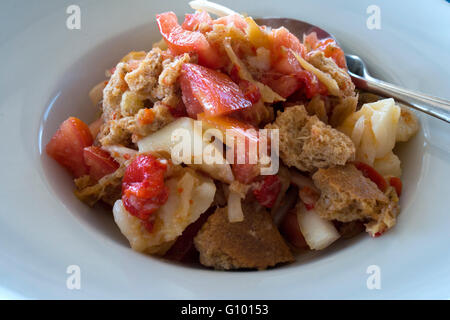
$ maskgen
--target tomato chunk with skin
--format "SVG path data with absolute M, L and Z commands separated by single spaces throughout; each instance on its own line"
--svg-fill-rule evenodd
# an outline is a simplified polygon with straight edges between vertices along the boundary
M 57 131 L 46 146 L 46 153 L 60 164 L 71 172 L 75 177 L 79 177 L 88 173 L 89 169 L 84 160 L 84 148 L 93 144 L 93 139 L 88 125 L 79 119 L 74 117 L 70 117 L 62 123 Z
M 288 75 L 292 75 L 297 73 L 303 70 L 303 69 L 298 61 L 292 53 L 291 51 L 287 51 L 284 49 L 282 49 L 282 53 L 278 55 L 279 56 L 275 59 L 272 60 L 276 62 L 273 65 L 273 70 L 280 73 Z
M 105 176 L 112 173 L 117 170 L 120 166 L 118 162 L 114 160 L 108 152 L 96 146 L 85 147 L 83 152 L 85 164 L 89 167 L 89 174 L 94 180 L 99 180 Z
M 261 94 L 259 88 L 254 84 L 248 81 L 244 80 L 242 80 L 239 84 L 239 86 L 243 92 L 246 99 L 253 103 L 253 104 L 258 102 L 261 98 Z
M 252 102 L 246 98 L 237 84 L 233 82 L 229 76 L 217 71 L 194 64 L 187 63 L 182 66 L 182 71 L 180 77 L 180 83 L 182 91 L 182 96 L 188 115 L 194 118 L 202 111 L 209 116 L 216 116 L 225 115 L 237 110 L 245 109 L 252 106 Z
M 306 98 L 310 99 L 316 95 L 327 95 L 329 90 L 320 82 L 315 75 L 308 71 L 303 69 L 298 61 L 292 51 L 304 58 L 306 55 L 306 49 L 299 39 L 291 33 L 285 27 L 272 30 L 270 35 L 271 43 L 271 50 L 272 68 L 268 75 L 264 75 L 261 81 L 273 89 L 277 93 L 286 98 L 301 88 L 303 93 Z M 319 41 L 309 36 L 307 43 L 314 46 L 318 45 Z
M 275 203 L 279 193 L 281 189 L 281 182 L 277 175 L 267 175 L 269 176 L 264 176 L 263 180 L 259 187 L 253 190 L 253 193 L 257 201 L 263 206 L 268 208 L 272 208 Z
M 195 31 L 184 30 L 178 23 L 178 20 L 176 16 L 173 12 L 168 12 L 157 15 L 157 21 L 159 28 L 161 34 L 165 40 L 171 52 L 176 55 L 193 52 L 198 54 L 199 64 L 212 68 L 219 68 L 223 65 L 224 61 L 213 47 L 209 43 L 206 38 L 202 33 Z
M 239 29 L 244 32 L 247 27 L 247 23 L 243 17 L 241 15 L 237 14 L 233 14 L 222 17 L 221 17 L 213 21 L 213 24 L 220 24 L 228 26 L 233 26 Z
M 167 164 L 160 161 L 152 155 L 139 155 L 126 169 L 122 184 L 122 199 L 124 206 L 129 213 L 147 222 L 152 214 L 162 206 L 167 201 L 169 193 L 169 189 L 164 183 L 164 176 L 167 169 Z
M 212 18 L 210 16 L 206 11 L 200 10 L 201 11 L 197 11 L 193 14 L 187 14 L 185 15 L 185 19 L 182 25 L 182 28 L 189 31 L 196 31 L 200 25 L 201 24 L 211 25 L 213 22 Z
M 328 94 L 328 90 L 318 79 L 314 74 L 308 71 L 304 70 L 302 70 L 296 74 L 296 77 L 301 81 L 303 85 L 302 86 L 304 89 L 304 93 L 307 98 L 310 99 L 317 95 L 326 95 Z
M 362 162 L 354 162 L 355 167 L 362 172 L 363 175 L 367 178 L 368 178 L 377 185 L 379 189 L 383 192 L 385 192 L 388 186 L 386 181 L 382 175 L 377 172 L 374 168 L 367 164 Z
M 203 113 L 203 107 L 198 100 L 194 94 L 193 86 L 192 86 L 188 77 L 183 76 L 183 72 L 179 78 L 180 85 L 182 90 L 182 101 L 185 107 L 185 110 L 188 116 L 194 119 L 197 119 L 197 115 Z
M 241 183 L 248 184 L 252 182 L 256 177 L 260 175 L 260 168 L 258 164 L 249 163 L 249 147 L 250 143 L 255 143 L 258 147 L 259 137 L 254 127 L 246 123 L 240 121 L 234 118 L 225 116 L 209 117 L 204 114 L 199 114 L 197 118 L 208 126 L 215 128 L 221 131 L 226 140 L 226 134 L 232 135 L 235 139 L 234 150 L 234 157 L 232 166 L 232 170 L 235 178 Z M 238 163 L 237 155 L 238 153 L 238 143 L 245 143 L 245 159 L 244 163 Z
M 272 30 L 271 38 L 272 40 L 272 47 L 273 55 L 285 54 L 287 52 L 282 48 L 291 49 L 298 54 L 303 57 L 305 56 L 306 50 L 304 46 L 296 36 L 289 32 L 289 30 L 284 27 L 280 27 L 280 28 Z
M 167 105 L 172 116 L 176 118 L 189 116 L 187 114 L 186 108 L 183 102 L 184 101 L 181 101 L 174 107 Z
M 291 50 L 303 57 L 306 55 L 306 49 L 299 39 L 292 34 L 284 27 L 272 31 L 271 37 L 272 41 L 271 52 L 273 64 L 269 76 L 266 76 L 261 80 L 275 91 L 285 98 L 291 95 L 296 91 L 302 89 L 305 96 L 309 99 L 319 94 L 324 95 L 328 94 L 328 91 L 324 85 L 320 83 L 315 75 L 308 71 L 303 69 Z
M 232 80 L 233 81 L 238 84 L 239 87 L 244 95 L 244 97 L 248 100 L 253 104 L 257 103 L 260 99 L 261 98 L 261 94 L 259 88 L 253 83 L 247 80 L 243 79 L 240 78 L 238 72 L 238 67 L 234 66 L 232 69 L 230 76 Z
M 294 74 L 298 72 L 303 69 L 298 61 L 292 53 L 291 50 L 303 57 L 305 57 L 306 52 L 305 48 L 298 38 L 291 33 L 286 29 L 286 28 L 282 27 L 277 29 L 274 29 L 270 35 L 271 43 L 271 56 L 274 63 L 273 68 L 277 71 L 284 74 Z
M 307 35 L 304 35 L 303 42 L 303 44 L 309 49 L 307 50 L 312 50 L 316 49 L 319 39 L 318 40 L 317 34 L 316 32 L 312 32 Z
M 258 143 L 259 138 L 257 133 L 256 128 L 249 124 L 228 116 L 209 116 L 201 112 L 198 116 L 198 120 L 202 121 L 207 125 L 215 128 L 221 131 L 224 136 L 228 133 L 240 139 L 250 140 L 253 142 Z
M 230 77 L 233 82 L 237 83 L 244 95 L 246 99 L 250 100 L 253 104 L 257 103 L 260 99 L 261 98 L 261 94 L 259 88 L 253 83 L 247 80 L 243 79 L 240 78 L 239 73 L 239 66 L 235 65 L 234 64 L 232 70 L 231 68 Z
M 284 98 L 286 98 L 290 96 L 299 89 L 301 88 L 301 82 L 293 75 L 286 75 L 275 73 L 271 73 L 273 74 L 268 73 L 262 77 L 261 82 L 269 86 L 273 90 Z

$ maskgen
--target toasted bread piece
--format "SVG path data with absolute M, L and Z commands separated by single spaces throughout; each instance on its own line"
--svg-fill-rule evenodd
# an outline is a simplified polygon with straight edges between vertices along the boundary
M 347 72 L 336 64 L 333 59 L 325 57 L 323 52 L 317 51 L 308 56 L 308 62 L 318 69 L 324 72 L 329 74 L 337 83 L 341 92 L 341 96 L 351 96 L 355 95 L 355 86 L 352 81 L 351 78 Z
M 123 144 L 127 146 L 137 142 L 140 138 L 156 131 L 174 120 L 169 108 L 177 108 L 181 100 L 181 92 L 177 81 L 183 64 L 190 61 L 190 56 L 186 54 L 175 57 L 165 57 L 161 49 L 155 48 L 148 52 L 144 59 L 137 61 L 137 65 L 134 69 L 128 64 L 124 62 L 119 63 L 104 90 L 103 101 L 103 125 L 97 139 L 103 145 Z M 151 108 L 151 114 L 147 110 Z M 149 106 L 150 102 L 154 106 Z
M 120 113 L 120 103 L 123 95 L 128 88 L 128 86 L 124 79 L 125 76 L 129 69 L 126 63 L 121 62 L 116 65 L 115 70 L 103 91 L 103 95 L 102 110 L 103 112 L 102 117 L 105 122 L 114 119 L 114 115 Z
M 396 219 L 398 215 L 400 210 L 399 203 L 399 199 L 397 194 L 394 188 L 390 186 L 385 192 L 385 195 L 390 199 L 389 203 L 381 212 L 378 216 L 377 220 L 373 220 L 366 224 L 365 223 L 366 231 L 368 233 L 375 237 L 380 235 L 389 229 L 393 227 L 396 223 Z
M 244 204 L 244 213 L 245 217 L 244 221 L 232 223 L 228 222 L 227 208 L 218 208 L 214 214 L 210 216 L 194 240 L 195 245 L 200 254 L 200 261 L 203 265 L 217 269 L 265 269 L 280 263 L 293 261 L 294 259 L 290 250 L 274 224 L 269 213 L 265 209 L 253 210 Z
M 300 170 L 312 172 L 319 168 L 324 168 L 339 165 L 343 165 L 349 160 L 354 160 L 355 148 L 350 138 L 330 126 L 323 123 L 315 116 L 308 116 L 304 106 L 299 105 L 286 108 L 284 112 L 279 112 L 275 122 L 265 127 L 271 129 L 279 129 L 280 145 L 280 156 L 284 163 L 289 166 L 294 166 Z
M 335 63 L 333 59 L 325 57 L 324 52 L 316 51 L 308 55 L 308 62 L 318 69 L 330 75 L 338 84 L 340 92 L 339 97 L 333 98 L 335 104 L 331 111 L 328 121 L 331 126 L 336 127 L 341 124 L 346 117 L 355 111 L 358 103 L 358 95 L 355 90 L 355 86 L 352 81 L 350 76 L 346 70 L 341 68 Z M 317 115 L 323 120 L 323 116 Z
M 154 105 L 151 109 L 152 120 L 149 124 L 139 120 L 144 118 L 146 112 L 149 112 L 149 109 L 142 109 L 138 111 L 136 115 L 123 117 L 117 120 L 112 120 L 108 122 L 102 127 L 98 138 L 103 146 L 119 144 L 125 145 L 129 142 L 130 138 L 134 144 L 139 139 L 157 131 L 175 119 L 172 115 L 168 106 L 158 101 Z
M 319 169 L 312 177 L 315 184 L 321 191 L 321 195 L 315 206 L 316 210 L 321 217 L 330 220 L 335 220 L 343 222 L 348 222 L 357 220 L 368 221 L 371 223 L 386 219 L 382 217 L 389 217 L 389 222 L 385 224 L 386 229 L 392 227 L 395 223 L 395 219 L 399 211 L 398 198 L 393 196 L 390 188 L 385 194 L 378 189 L 377 185 L 367 178 L 352 164 L 341 167 L 337 167 L 325 169 Z M 369 225 L 366 226 L 368 232 Z
M 146 93 L 148 94 L 158 82 L 158 78 L 162 71 L 163 67 L 162 65 L 163 59 L 162 51 L 157 48 L 149 51 L 145 59 L 141 61 L 138 67 L 134 70 L 125 75 L 125 80 L 131 91 L 136 92 L 142 94 Z

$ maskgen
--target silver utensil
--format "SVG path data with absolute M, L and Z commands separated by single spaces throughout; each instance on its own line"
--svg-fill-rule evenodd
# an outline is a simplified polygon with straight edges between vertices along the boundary
M 450 101 L 448 100 L 408 90 L 372 77 L 368 72 L 366 65 L 361 58 L 355 55 L 349 55 L 345 54 L 349 74 L 356 87 L 366 91 L 386 97 L 391 97 L 405 105 L 450 123 Z M 304 34 L 308 34 L 315 31 L 319 39 L 330 38 L 337 40 L 333 35 L 318 27 L 305 22 L 293 19 L 283 18 L 261 18 L 255 20 L 258 24 L 276 28 L 283 26 L 300 39 L 302 39 Z

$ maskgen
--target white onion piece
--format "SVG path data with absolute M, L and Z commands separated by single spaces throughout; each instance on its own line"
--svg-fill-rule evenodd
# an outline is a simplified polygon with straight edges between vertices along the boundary
M 351 138 L 353 142 L 356 147 L 359 146 L 360 143 L 364 132 L 365 124 L 365 117 L 363 114 L 356 122 L 354 126 L 354 128 L 352 132 Z
M 301 202 L 297 207 L 297 218 L 299 225 L 301 231 L 303 235 L 308 246 L 313 250 L 321 250 L 327 247 L 337 240 L 340 236 L 339 232 L 337 231 L 332 222 L 321 218 L 314 209 L 307 210 Z
M 241 202 L 241 198 L 239 194 L 231 190 L 230 190 L 228 198 L 228 218 L 230 223 L 239 222 L 244 220 L 244 215 L 242 209 Z
M 384 157 L 379 159 L 375 159 L 374 163 L 373 164 L 374 169 L 383 176 L 386 177 L 394 176 L 395 177 L 400 177 L 402 172 L 401 167 L 401 162 L 399 158 L 391 151 Z
M 176 164 L 183 162 L 188 165 L 201 170 L 207 173 L 215 179 L 223 182 L 230 183 L 235 180 L 230 165 L 223 157 L 222 144 L 219 149 L 215 143 L 207 143 L 203 141 L 203 134 L 202 130 L 196 130 L 196 124 L 192 118 L 185 117 L 181 117 L 165 126 L 159 130 L 144 137 L 137 142 L 139 150 L 139 152 L 161 153 L 172 157 L 172 161 Z M 200 155 L 204 158 L 201 164 L 195 164 L 194 154 L 183 154 L 181 147 L 186 143 L 191 146 L 195 145 L 199 141 L 203 151 Z M 216 161 L 208 162 L 212 159 L 212 155 L 215 155 L 216 159 L 222 158 L 222 161 Z M 177 140 L 179 138 L 182 140 Z
M 195 10 L 203 10 L 216 15 L 220 17 L 234 14 L 238 14 L 236 12 L 224 6 L 217 4 L 216 3 L 204 0 L 196 0 L 189 2 L 190 7 Z
M 89 96 L 94 106 L 97 106 L 99 102 L 103 99 L 103 89 L 104 89 L 106 85 L 105 81 L 103 81 L 99 83 L 92 88 L 89 93 Z

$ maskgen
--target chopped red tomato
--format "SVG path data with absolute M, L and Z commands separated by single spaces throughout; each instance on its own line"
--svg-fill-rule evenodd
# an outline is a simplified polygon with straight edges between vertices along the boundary
M 269 86 L 270 88 L 283 97 L 286 98 L 290 96 L 302 86 L 301 82 L 293 75 L 285 75 L 277 73 L 268 73 L 262 76 L 261 82 Z
M 228 76 L 220 72 L 216 71 L 194 64 L 187 63 L 182 66 L 182 71 L 180 77 L 180 83 L 184 101 L 188 115 L 195 118 L 198 113 L 203 112 L 207 115 L 212 116 L 216 116 L 225 115 L 237 110 L 245 109 L 252 105 L 251 101 L 246 98 L 237 84 L 232 81 Z
M 383 192 L 385 192 L 387 188 L 387 183 L 383 176 L 377 172 L 374 168 L 369 165 L 362 162 L 354 162 L 354 164 L 358 170 L 360 170 L 365 177 L 368 178 L 377 185 L 379 189 Z
M 303 88 L 304 94 L 309 100 L 316 95 L 320 94 L 324 95 L 328 94 L 328 90 L 318 79 L 313 73 L 303 69 L 298 61 L 292 53 L 293 52 L 288 51 L 277 60 L 277 61 L 273 66 L 273 72 L 268 73 L 268 75 L 263 76 L 262 81 L 271 87 L 275 91 L 284 97 L 287 97 L 291 95 L 296 91 Z
M 119 163 L 114 160 L 108 152 L 96 146 L 85 147 L 83 152 L 84 158 L 84 162 L 89 168 L 89 174 L 94 180 L 99 180 L 106 175 L 111 174 L 119 168 Z
M 240 69 L 238 65 L 234 64 L 229 74 L 230 78 L 236 83 L 240 83 L 239 82 L 241 79 L 239 73 Z
M 221 17 L 213 21 L 213 24 L 222 24 L 228 26 L 234 26 L 244 32 L 247 27 L 247 23 L 241 15 L 237 14 L 233 14 L 222 17 Z
M 260 80 L 269 86 L 283 97 L 288 97 L 298 90 L 303 89 L 303 93 L 306 98 L 310 99 L 316 95 L 324 95 L 328 94 L 327 88 L 319 81 L 315 75 L 310 72 L 303 69 L 292 51 L 305 58 L 306 48 L 297 37 L 296 37 L 285 28 L 282 27 L 277 29 L 272 30 L 271 37 L 271 52 L 273 64 L 271 71 Z
M 204 122 L 208 126 L 214 127 L 222 132 L 226 141 L 226 134 L 235 137 L 234 154 L 234 162 L 232 165 L 232 170 L 235 177 L 240 183 L 248 184 L 252 182 L 256 177 L 260 175 L 260 167 L 256 164 L 249 163 L 249 148 L 250 142 L 258 144 L 259 140 L 258 134 L 254 127 L 235 118 L 225 116 L 209 117 L 204 114 L 199 114 L 198 119 Z M 237 143 L 245 143 L 245 159 L 244 163 L 237 163 L 237 154 L 238 150 Z
M 294 208 L 294 210 L 289 211 L 283 219 L 280 228 L 282 233 L 293 246 L 300 249 L 304 249 L 309 248 L 302 234 L 298 223 L 297 214 Z
M 320 196 L 316 191 L 311 188 L 307 186 L 304 187 L 299 190 L 299 196 L 302 201 L 304 204 L 306 209 L 309 210 L 313 209 Z
M 203 113 L 203 107 L 195 96 L 194 94 L 193 87 L 188 77 L 183 75 L 183 72 L 179 78 L 179 80 L 182 92 L 182 101 L 185 107 L 186 112 L 188 116 L 194 119 L 197 119 L 197 115 Z
M 389 179 L 389 184 L 395 189 L 398 196 L 399 197 L 401 196 L 402 190 L 402 182 L 400 178 L 396 177 L 392 177 L 390 178 Z
M 173 107 L 169 105 L 168 107 L 170 112 L 172 116 L 176 118 L 181 117 L 186 117 L 187 115 L 186 107 L 185 106 L 183 102 L 184 101 L 180 101 L 175 107 Z
M 283 55 L 290 51 L 288 50 L 286 51 L 282 48 L 291 49 L 298 54 L 303 57 L 305 56 L 306 50 L 304 46 L 296 36 L 291 33 L 285 27 L 281 27 L 277 29 L 273 29 L 271 34 L 272 46 L 272 54 L 275 56 Z
M 92 145 L 93 139 L 88 126 L 84 122 L 79 119 L 74 117 L 70 117 L 62 123 L 46 147 L 47 154 L 71 172 L 75 177 L 79 177 L 88 173 L 88 168 L 84 162 L 83 149 L 88 146 Z
M 312 32 L 307 35 L 304 35 L 303 42 L 304 46 L 310 50 L 314 50 L 316 47 L 319 40 L 318 39 L 317 34 L 316 32 Z
M 284 49 L 284 53 L 280 54 L 277 58 L 273 58 L 272 62 L 273 61 L 277 61 L 273 64 L 273 70 L 276 72 L 288 75 L 293 75 L 303 70 L 303 69 L 298 61 L 292 53 L 291 51 L 285 51 Z
M 300 90 L 305 97 L 309 99 L 317 95 L 327 95 L 329 90 L 319 81 L 315 75 L 310 72 L 303 69 L 298 69 L 295 73 L 289 74 L 283 74 L 278 71 L 268 73 L 261 78 L 261 82 L 269 86 L 273 90 L 285 98 Z
M 202 33 L 195 31 L 184 30 L 178 23 L 178 20 L 176 16 L 173 12 L 168 12 L 157 15 L 157 21 L 160 32 L 165 40 L 171 52 L 177 55 L 191 52 L 195 52 L 198 56 L 199 64 L 213 68 L 220 68 L 223 64 L 224 61 L 213 47 L 209 43 L 206 38 Z
M 209 116 L 203 113 L 198 114 L 198 119 L 205 123 L 208 126 L 214 127 L 222 132 L 224 136 L 228 134 L 232 135 L 242 140 L 249 141 L 249 140 L 253 142 L 258 143 L 258 134 L 255 128 L 249 124 L 243 122 L 238 120 L 238 119 L 226 116 Z
M 310 99 L 317 95 L 326 95 L 328 94 L 328 90 L 325 85 L 324 85 L 318 80 L 317 76 L 310 72 L 305 70 L 302 70 L 296 74 L 296 77 L 303 83 L 304 93 L 307 98 Z
M 164 175 L 167 169 L 167 165 L 161 162 L 153 156 L 149 155 L 139 155 L 126 169 L 122 184 L 122 199 L 124 206 L 129 213 L 143 220 L 148 221 L 149 217 L 153 213 L 167 201 L 169 193 L 169 189 L 164 185 Z
M 193 14 L 187 14 L 185 15 L 185 19 L 182 25 L 182 28 L 189 31 L 197 31 L 200 24 L 210 25 L 214 22 L 210 16 L 206 11 L 200 10 L 201 11 L 197 11 Z
M 282 27 L 277 29 L 273 29 L 270 35 L 271 43 L 271 51 L 272 61 L 274 62 L 273 67 L 274 70 L 283 74 L 290 75 L 295 74 L 303 69 L 298 61 L 292 53 L 291 50 L 303 57 L 305 56 L 306 50 L 302 44 L 297 37 L 296 37 L 285 28 Z
M 246 99 L 250 101 L 250 102 L 254 104 L 258 102 L 261 98 L 261 94 L 259 88 L 254 84 L 246 80 L 240 80 L 238 84 Z
M 261 98 L 261 94 L 259 88 L 254 84 L 249 81 L 240 78 L 239 73 L 239 66 L 235 65 L 234 65 L 230 73 L 230 77 L 234 82 L 238 84 L 246 99 L 250 101 L 254 104 L 258 102 Z
M 268 208 L 272 208 L 275 203 L 279 193 L 281 189 L 281 181 L 277 175 L 269 175 L 265 176 L 262 182 L 259 187 L 253 190 L 253 193 L 257 201 L 263 206 Z

